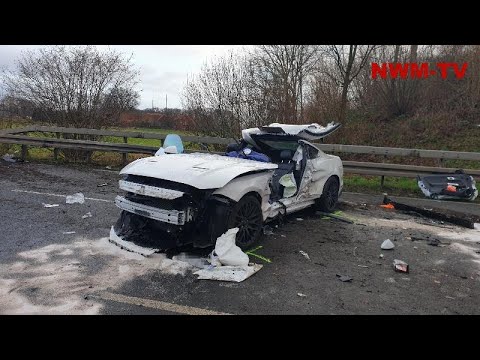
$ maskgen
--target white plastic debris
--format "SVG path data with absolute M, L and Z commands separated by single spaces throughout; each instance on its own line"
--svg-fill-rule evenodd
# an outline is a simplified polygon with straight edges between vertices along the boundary
M 224 281 L 241 282 L 248 278 L 260 270 L 264 266 L 260 264 L 253 264 L 245 267 L 237 266 L 220 266 L 204 269 L 194 272 L 195 275 L 198 275 L 198 279 L 215 280 Z
M 17 161 L 14 157 L 14 155 L 10 154 L 6 154 L 1 158 L 5 161 L 13 163 L 17 162 Z
M 236 239 L 236 235 L 240 228 L 232 228 L 217 238 L 214 252 L 218 257 L 218 259 L 222 265 L 228 266 L 232 266 L 247 267 L 249 262 L 249 258 L 235 243 Z
M 305 219 L 301 218 L 296 218 L 297 221 L 302 221 Z
M 50 204 L 42 203 L 45 208 L 57 207 L 60 205 L 58 204 Z
M 110 232 L 109 241 L 122 248 L 123 249 L 146 256 L 152 255 L 154 253 L 160 250 L 157 249 L 147 248 L 136 245 L 130 242 L 128 242 L 119 237 L 115 232 L 113 227 L 112 225 Z
M 67 231 L 63 232 L 63 234 L 74 234 L 77 232 L 73 231 Z
M 308 295 L 301 293 L 297 293 L 297 296 L 301 297 L 305 297 Z
M 86 214 L 82 216 L 82 219 L 86 219 L 87 218 L 92 217 L 92 216 L 91 212 L 87 212 Z
M 298 252 L 306 258 L 306 259 L 310 260 L 310 258 L 308 254 L 308 253 L 305 252 L 301 250 Z
M 207 259 L 197 255 L 191 254 L 184 252 L 181 253 L 172 257 L 172 260 L 184 262 L 189 264 L 196 268 L 201 269 L 209 267 L 210 265 Z
M 381 254 L 380 253 L 379 258 L 383 258 L 382 259 L 385 257 L 383 256 L 385 255 Z
M 480 230 L 480 223 L 474 223 L 474 229 L 479 230 Z
M 101 183 L 103 184 L 98 184 L 97 187 L 103 187 L 108 185 L 108 183 Z
M 394 260 L 393 264 L 395 271 L 399 272 L 408 273 L 409 273 L 409 267 L 407 263 L 401 260 L 395 259 Z
M 71 204 L 78 203 L 83 204 L 85 201 L 83 193 L 74 193 L 76 194 L 66 196 L 66 202 L 67 204 Z
M 390 239 L 386 239 L 381 245 L 381 249 L 388 250 L 390 250 L 394 248 L 395 246 L 391 240 Z

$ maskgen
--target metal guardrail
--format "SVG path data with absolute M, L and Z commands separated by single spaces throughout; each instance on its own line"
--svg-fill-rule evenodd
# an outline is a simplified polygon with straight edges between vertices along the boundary
M 58 149 L 73 149 L 91 151 L 118 152 L 123 154 L 123 160 L 126 164 L 128 153 L 154 154 L 158 149 L 158 147 L 128 144 L 128 138 L 158 139 L 161 143 L 167 135 L 148 132 L 132 132 L 112 130 L 35 126 L 21 128 L 4 130 L 0 131 L 0 143 L 17 144 L 22 145 L 22 159 L 26 158 L 29 146 L 34 147 L 53 148 L 55 160 L 58 154 Z M 466 152 L 397 148 L 318 143 L 317 146 L 323 151 L 332 153 L 363 154 L 377 155 L 385 157 L 392 156 L 438 159 L 442 162 L 448 159 L 475 161 L 480 161 L 480 153 L 474 152 Z M 432 167 L 370 162 L 343 161 L 345 172 L 366 175 L 382 176 L 382 183 L 385 176 L 400 177 L 415 177 L 420 174 L 445 173 L 452 173 L 457 169 L 441 167 Z M 235 141 L 234 139 L 210 137 L 186 136 L 181 135 L 183 142 L 226 145 Z M 102 137 L 106 136 L 123 138 L 123 143 L 117 143 L 88 140 L 81 140 L 60 138 L 60 134 L 73 134 L 96 137 Z M 32 132 L 55 133 L 57 137 L 37 137 L 27 136 Z M 480 170 L 469 170 L 468 173 L 480 179 Z

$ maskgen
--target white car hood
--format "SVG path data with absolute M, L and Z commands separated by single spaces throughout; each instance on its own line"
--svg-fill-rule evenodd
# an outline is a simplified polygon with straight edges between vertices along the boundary
M 214 189 L 223 187 L 230 181 L 238 176 L 249 172 L 263 170 L 272 170 L 279 167 L 275 164 L 211 154 L 197 153 L 190 154 L 170 154 L 155 156 L 139 159 L 129 164 L 120 171 L 121 176 L 127 174 L 157 178 L 185 184 L 192 186 L 199 189 Z

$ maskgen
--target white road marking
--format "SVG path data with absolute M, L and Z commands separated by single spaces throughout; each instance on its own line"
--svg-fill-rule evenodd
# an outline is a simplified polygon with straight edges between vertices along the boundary
M 11 191 L 18 192 L 33 194 L 44 195 L 51 196 L 62 197 L 66 198 L 67 195 L 48 193 L 47 193 L 32 191 L 16 189 L 15 189 Z M 114 203 L 114 201 L 105 199 L 93 198 L 85 197 L 85 199 L 90 200 L 97 201 Z
M 181 305 L 170 303 L 154 300 L 128 296 L 125 295 L 107 292 L 97 293 L 88 297 L 96 298 L 134 305 L 140 305 L 145 307 L 177 313 L 189 315 L 232 315 L 232 314 L 220 312 L 199 308 Z

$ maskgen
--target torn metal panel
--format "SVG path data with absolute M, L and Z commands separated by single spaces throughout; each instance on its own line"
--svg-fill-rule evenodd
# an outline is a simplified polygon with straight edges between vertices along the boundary
M 448 199 L 461 199 L 470 201 L 474 201 L 478 196 L 478 191 L 475 180 L 472 176 L 460 172 L 453 174 L 438 174 L 423 176 L 417 176 L 417 182 L 420 189 L 426 197 L 439 200 Z

